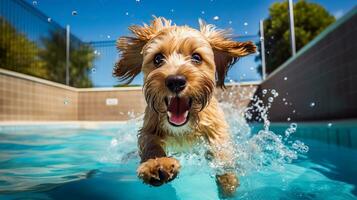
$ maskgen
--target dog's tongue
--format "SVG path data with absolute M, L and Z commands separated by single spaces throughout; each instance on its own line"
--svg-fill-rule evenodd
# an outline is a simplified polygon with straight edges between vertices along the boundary
M 170 101 L 167 109 L 168 113 L 169 121 L 174 124 L 177 125 L 181 125 L 185 123 L 186 122 L 189 108 L 189 101 L 187 98 L 173 97 Z

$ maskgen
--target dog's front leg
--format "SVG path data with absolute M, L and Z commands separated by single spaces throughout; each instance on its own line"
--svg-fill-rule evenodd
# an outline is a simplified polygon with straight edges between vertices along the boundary
M 233 153 L 233 147 L 228 142 L 226 143 L 211 143 L 211 148 L 210 155 L 213 156 L 213 162 L 215 162 L 218 168 L 218 172 L 216 176 L 216 182 L 218 186 L 219 192 L 222 197 L 228 197 L 233 196 L 236 190 L 240 183 L 234 169 L 235 161 Z
M 159 186 L 163 184 L 173 180 L 177 175 L 179 171 L 180 167 L 179 161 L 171 157 L 167 157 L 165 152 L 162 146 L 161 138 L 157 136 L 150 134 L 146 134 L 142 133 L 138 139 L 140 151 L 141 163 L 137 170 L 138 177 L 142 179 L 144 183 L 149 184 L 155 186 Z

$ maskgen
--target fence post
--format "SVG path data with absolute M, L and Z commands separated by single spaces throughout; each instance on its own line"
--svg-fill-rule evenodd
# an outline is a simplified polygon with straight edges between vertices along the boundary
M 296 52 L 295 36 L 294 21 L 293 0 L 288 0 L 289 6 L 289 16 L 290 26 L 290 30 L 291 44 L 292 56 L 295 56 Z
M 70 27 L 68 24 L 66 27 L 66 85 L 69 85 L 69 80 L 70 78 L 69 73 L 70 57 Z
M 265 52 L 264 35 L 264 27 L 263 20 L 260 20 L 260 37 L 261 53 L 260 51 L 261 55 L 262 69 L 262 79 L 265 80 L 266 78 L 266 69 Z

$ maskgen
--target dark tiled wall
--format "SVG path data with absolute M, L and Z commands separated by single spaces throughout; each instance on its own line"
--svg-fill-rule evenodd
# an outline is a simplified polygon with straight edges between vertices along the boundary
M 293 121 L 303 121 L 326 120 L 336 119 L 357 118 L 357 16 L 356 7 L 350 14 L 339 21 L 328 30 L 312 43 L 311 47 L 304 50 L 294 59 L 269 77 L 266 81 L 262 83 L 256 94 L 262 98 L 267 104 L 269 95 L 262 96 L 262 90 L 267 88 L 269 93 L 269 89 L 275 89 L 280 95 L 275 99 L 269 112 L 269 118 L 273 121 L 285 121 L 289 118 Z

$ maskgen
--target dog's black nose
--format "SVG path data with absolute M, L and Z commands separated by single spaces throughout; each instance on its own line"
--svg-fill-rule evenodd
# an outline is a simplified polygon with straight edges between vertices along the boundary
M 171 75 L 167 77 L 165 82 L 167 87 L 168 87 L 170 91 L 177 93 L 183 90 L 186 86 L 186 78 L 184 76 L 180 75 Z

